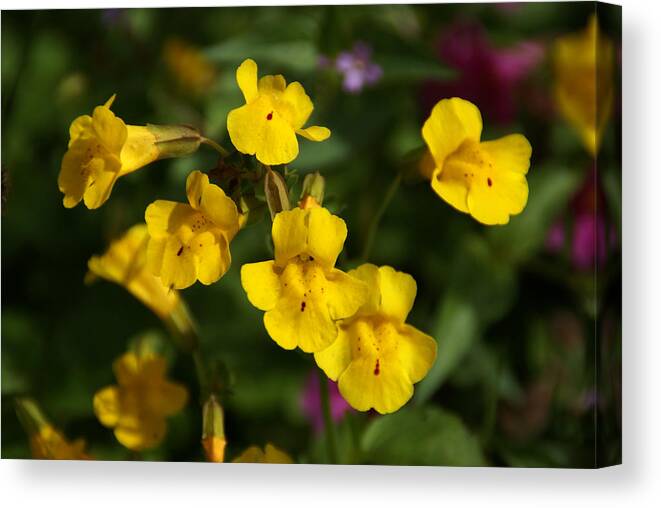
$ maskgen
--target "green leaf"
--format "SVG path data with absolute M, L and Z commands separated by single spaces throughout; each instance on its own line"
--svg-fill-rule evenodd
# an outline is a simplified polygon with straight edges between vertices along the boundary
M 457 416 L 447 411 L 436 408 L 405 408 L 396 413 L 376 418 L 368 427 L 362 437 L 362 447 L 366 463 L 390 465 L 477 466 L 484 466 L 486 463 L 477 439 L 471 433 Z
M 490 228 L 490 238 L 497 249 L 513 262 L 520 262 L 532 256 L 537 250 L 543 246 L 549 228 L 560 212 L 565 209 L 569 200 L 580 182 L 582 174 L 562 166 L 546 166 L 533 169 L 528 180 L 530 192 L 527 206 L 523 213 L 512 218 L 507 226 Z
M 433 329 L 432 335 L 438 342 L 438 348 L 437 359 L 425 379 L 416 386 L 415 401 L 421 403 L 429 399 L 454 369 L 477 339 L 478 335 L 478 319 L 474 307 L 465 301 L 450 293 L 443 299 L 437 321 Z
M 430 79 L 445 80 L 453 79 L 456 72 L 444 66 L 438 60 L 407 54 L 391 54 L 389 55 L 380 55 L 374 59 L 383 68 L 383 82 L 387 83 L 416 82 Z
M 317 68 L 318 56 L 317 51 L 313 43 L 309 40 L 270 40 L 265 36 L 253 34 L 249 34 L 236 37 L 209 48 L 204 53 L 212 62 L 237 65 L 241 63 L 245 58 L 251 58 L 258 62 L 268 62 L 269 68 L 284 68 L 300 72 L 310 72 Z

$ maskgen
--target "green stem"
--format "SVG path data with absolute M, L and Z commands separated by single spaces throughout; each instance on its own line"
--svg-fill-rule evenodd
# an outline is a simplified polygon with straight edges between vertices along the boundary
M 399 171 L 387 189 L 379 208 L 375 214 L 369 227 L 361 258 L 362 261 L 366 262 L 370 255 L 376 235 L 381 219 L 400 185 L 402 177 L 401 173 Z
M 337 443 L 334 424 L 332 417 L 330 405 L 329 384 L 325 374 L 320 368 L 318 371 L 319 377 L 321 406 L 324 420 L 324 429 L 326 434 L 327 448 L 329 460 L 330 464 L 337 464 L 338 462 Z
M 209 382 L 207 370 L 202 355 L 200 348 L 198 346 L 190 352 L 195 366 L 195 369 L 200 391 L 200 399 L 203 404 L 209 394 Z
M 229 156 L 229 152 L 224 148 L 220 145 L 214 141 L 208 138 L 202 136 L 201 141 L 202 143 L 207 145 L 211 147 L 215 150 L 220 154 L 222 158 Z

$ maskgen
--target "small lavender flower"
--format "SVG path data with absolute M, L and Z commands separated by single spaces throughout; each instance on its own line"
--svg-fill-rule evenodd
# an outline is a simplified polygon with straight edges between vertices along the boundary
M 359 93 L 365 86 L 374 84 L 380 80 L 383 74 L 382 68 L 377 64 L 371 61 L 372 50 L 369 46 L 361 42 L 357 42 L 352 51 L 341 52 L 335 60 L 335 68 L 344 76 L 343 83 L 343 88 L 346 92 L 354 94 Z
M 323 431 L 324 427 L 324 421 L 321 406 L 321 399 L 319 378 L 316 372 L 312 372 L 308 377 L 300 400 L 301 409 L 314 428 L 317 433 Z M 341 395 L 335 382 L 328 380 L 330 409 L 333 421 L 338 422 L 342 419 L 345 413 L 352 410 L 348 404 Z

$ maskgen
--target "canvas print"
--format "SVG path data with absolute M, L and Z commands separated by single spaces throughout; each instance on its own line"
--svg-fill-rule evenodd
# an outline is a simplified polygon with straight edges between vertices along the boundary
M 621 462 L 621 8 L 596 2 L 184 8 L 2 11 L 2 458 L 11 459 L 181 461 L 238 463 L 593 468 Z

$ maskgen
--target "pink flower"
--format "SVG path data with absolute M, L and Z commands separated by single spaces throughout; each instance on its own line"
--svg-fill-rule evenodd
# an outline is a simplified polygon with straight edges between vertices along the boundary
M 605 200 L 598 180 L 596 171 L 592 169 L 588 174 L 583 184 L 571 201 L 569 210 L 572 220 L 571 234 L 570 257 L 573 266 L 578 270 L 585 271 L 602 266 L 606 261 L 608 252 L 614 245 L 616 240 L 614 226 L 607 224 L 607 215 L 604 209 Z M 559 219 L 552 225 L 547 234 L 546 243 L 547 250 L 557 254 L 563 250 L 566 239 L 565 224 L 563 219 Z
M 465 22 L 456 24 L 440 36 L 437 46 L 438 57 L 459 73 L 456 80 L 448 82 L 430 82 L 423 87 L 423 99 L 428 110 L 441 98 L 458 96 L 476 103 L 491 122 L 507 123 L 513 120 L 516 110 L 516 92 L 518 87 L 542 61 L 544 54 L 544 48 L 539 42 L 524 41 L 507 48 L 500 48 L 493 46 L 486 36 L 484 29 L 478 24 Z
M 324 422 L 321 401 L 319 378 L 317 372 L 312 372 L 308 377 L 303 391 L 301 395 L 300 403 L 302 411 L 313 426 L 316 432 L 321 432 L 324 428 Z M 328 380 L 329 398 L 332 420 L 338 422 L 342 419 L 345 413 L 352 409 L 342 397 L 335 382 Z

